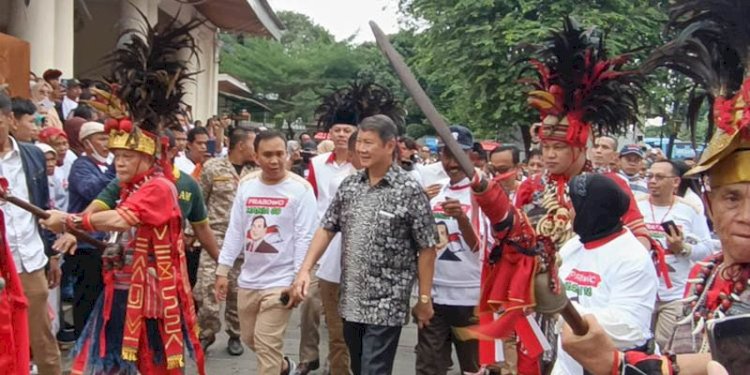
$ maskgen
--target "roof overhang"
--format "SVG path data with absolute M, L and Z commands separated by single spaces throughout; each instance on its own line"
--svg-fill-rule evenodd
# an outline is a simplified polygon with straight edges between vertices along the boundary
M 236 100 L 254 104 L 262 108 L 267 111 L 272 112 L 272 111 L 268 106 L 253 98 L 251 90 L 241 81 L 230 75 L 222 73 L 223 74 L 219 74 L 218 87 L 219 95 Z
M 242 32 L 260 36 L 272 37 L 277 40 L 281 37 L 284 25 L 275 13 L 266 0 L 214 0 L 209 2 L 208 1 L 195 5 L 196 9 L 218 27 L 223 30 L 233 32 Z

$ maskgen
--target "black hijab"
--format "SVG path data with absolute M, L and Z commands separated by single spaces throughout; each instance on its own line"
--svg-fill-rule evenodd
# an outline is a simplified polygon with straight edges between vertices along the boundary
M 630 202 L 630 197 L 613 181 L 608 177 L 597 174 L 586 174 L 573 177 L 569 183 L 569 193 L 575 212 L 573 226 L 574 232 L 579 235 L 582 243 L 586 243 L 597 240 L 618 232 L 622 229 L 621 217 L 627 212 Z

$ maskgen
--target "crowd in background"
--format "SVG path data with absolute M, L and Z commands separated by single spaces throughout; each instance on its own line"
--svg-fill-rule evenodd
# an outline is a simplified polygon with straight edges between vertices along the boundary
M 183 215 L 190 282 L 194 289 L 202 331 L 201 342 L 206 349 L 212 345 L 220 328 L 219 303 L 213 294 L 216 259 L 225 243 L 235 194 L 240 193 L 239 181 L 260 168 L 257 158 L 258 136 L 268 129 L 240 127 L 229 115 L 216 116 L 204 121 L 192 121 L 187 108 L 167 130 Z M 62 72 L 50 70 L 31 82 L 32 99 L 12 98 L 10 132 L 14 144 L 34 144 L 44 156 L 49 193 L 45 207 L 73 213 L 95 208 L 112 209 L 118 199 L 112 153 L 108 150 L 103 115 L 87 102 L 94 99 L 90 82 L 62 78 Z M 682 177 L 693 162 L 669 160 L 657 149 L 638 144 L 619 145 L 617 138 L 602 136 L 594 140 L 588 156 L 595 171 L 616 173 L 627 182 L 634 194 L 649 231 L 665 250 L 678 256 L 671 264 L 672 283 L 684 287 L 691 264 L 717 251 L 701 197 L 700 183 Z M 57 342 L 71 343 L 79 336 L 102 287 L 101 266 L 92 248 L 80 243 L 77 255 L 70 254 L 59 260 L 61 272 L 56 270 L 58 260 L 38 261 L 34 269 L 25 259 L 20 262 L 22 272 L 32 273 L 46 267 L 51 321 L 32 333 L 32 346 L 39 373 L 59 373 L 60 359 Z M 542 149 L 536 144 L 522 157 L 521 146 L 505 143 L 488 150 L 476 141 L 466 145 L 467 153 L 476 168 L 499 182 L 513 202 L 522 184 L 539 183 L 546 167 Z M 406 136 L 398 138 L 395 163 L 417 182 L 430 200 L 444 194 L 451 177 L 443 154 Z M 331 130 L 330 139 L 316 141 L 308 132 L 283 142 L 284 168 L 309 181 L 320 200 L 320 170 L 314 171 L 315 158 L 333 158 L 348 148 L 353 153 L 352 141 L 337 142 Z M 334 312 L 322 305 L 303 308 L 299 374 L 305 374 L 324 365 L 318 354 L 320 315 Z M 681 312 L 677 303 L 682 295 L 674 288 L 660 285 L 653 327 L 657 344 L 665 346 Z M 246 308 L 230 295 L 225 320 L 230 338 L 226 349 L 233 355 L 243 354 L 244 330 L 239 323 Z M 254 220 L 249 226 L 258 226 L 259 238 L 266 238 L 279 229 Z M 307 205 L 313 222 L 321 217 L 313 195 L 300 204 Z M 46 306 L 31 302 L 31 316 L 46 320 Z M 240 266 L 236 265 L 229 271 L 230 289 L 236 290 Z M 72 305 L 74 321 L 65 321 L 62 305 Z M 2 208 L 10 218 L 19 217 L 7 205 Z M 502 367 L 503 373 L 516 373 L 512 364 Z M 661 229 L 664 222 L 674 222 L 675 229 Z M 293 370 L 292 360 L 286 359 L 285 372 Z M 10 237 L 11 247 L 20 243 L 21 239 Z M 253 244 L 253 251 L 263 251 L 262 244 Z M 230 261 L 243 263 L 241 256 Z M 46 329 L 57 337 L 41 333 Z M 3 175 L 8 174 L 3 160 Z

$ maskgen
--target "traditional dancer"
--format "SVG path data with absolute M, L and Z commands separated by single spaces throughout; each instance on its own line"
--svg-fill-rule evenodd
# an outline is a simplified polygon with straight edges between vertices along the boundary
M 108 62 L 113 65 L 112 76 L 108 78 L 111 93 L 100 92 L 99 103 L 109 116 L 105 126 L 110 138 L 108 146 L 115 154 L 117 175 L 122 184 L 120 204 L 113 210 L 81 215 L 50 211 L 51 217 L 41 223 L 58 233 L 70 227 L 90 231 L 110 231 L 122 233 L 121 246 L 110 246 L 103 255 L 105 290 L 96 305 L 74 350 L 73 374 L 181 374 L 185 367 L 184 354 L 186 349 L 196 360 L 199 374 L 204 374 L 203 353 L 198 340 L 198 329 L 186 269 L 182 232 L 182 221 L 171 170 L 167 157 L 165 139 L 158 136 L 163 124 L 170 123 L 179 111 L 184 81 L 192 75 L 186 70 L 187 62 L 175 56 L 183 50 L 194 51 L 195 47 L 190 31 L 201 23 L 193 20 L 177 28 L 174 21 L 158 32 L 146 21 L 146 31 L 129 30 L 127 42 L 112 54 Z
M 529 94 L 529 103 L 541 113 L 542 123 L 538 130 L 547 171 L 544 175 L 528 179 L 519 187 L 516 198 L 518 209 L 513 207 L 497 182 L 473 180 L 478 202 L 493 224 L 499 245 L 486 259 L 479 313 L 497 312 L 504 315 L 490 324 L 482 324 L 473 331 L 480 336 L 498 338 L 507 337 L 514 329 L 521 344 L 519 348 L 519 374 L 539 373 L 538 361 L 542 351 L 522 313 L 523 309 L 535 305 L 531 283 L 537 268 L 535 257 L 541 259 L 541 271 L 550 272 L 553 292 L 561 292 L 556 276 L 556 254 L 559 248 L 573 236 L 570 199 L 567 192 L 567 183 L 574 176 L 592 172 L 591 163 L 585 159 L 586 147 L 593 126 L 597 126 L 599 131 L 613 134 L 636 122 L 637 103 L 635 95 L 638 89 L 639 73 L 623 69 L 628 58 L 622 56 L 608 59 L 602 43 L 596 42 L 570 19 L 566 19 L 563 30 L 553 34 L 546 48 L 541 50 L 542 61 L 530 60 L 538 74 L 537 79 L 528 80 L 536 89 Z M 621 219 L 644 246 L 651 248 L 647 231 L 626 180 L 612 173 L 606 174 L 629 195 L 630 203 Z M 549 339 L 554 340 L 553 320 L 543 320 L 543 328 Z
M 713 102 L 710 121 L 718 127 L 697 165 L 687 175 L 701 175 L 707 178 L 706 205 L 721 243 L 722 253 L 696 263 L 692 270 L 686 295 L 686 319 L 677 328 L 669 350 L 678 353 L 700 352 L 696 354 L 669 354 L 664 357 L 644 357 L 637 353 L 616 351 L 595 322 L 589 318 L 592 329 L 586 336 L 577 336 L 568 330 L 563 332 L 563 348 L 593 374 L 629 374 L 628 366 L 637 368 L 648 375 L 685 373 L 698 374 L 706 373 L 707 364 L 711 357 L 708 353 L 706 330 L 709 321 L 722 317 L 750 314 L 750 249 L 747 242 L 750 237 L 750 70 L 750 26 L 747 22 L 747 16 L 750 12 L 750 3 L 741 0 L 731 1 L 688 0 L 677 3 L 670 8 L 670 27 L 680 36 L 655 51 L 645 66 L 645 71 L 661 66 L 673 68 L 687 75 L 707 91 Z M 743 359 L 726 369 L 731 374 L 745 374 L 748 368 L 748 347 L 730 348 Z M 689 123 L 696 122 L 698 111 L 690 111 Z

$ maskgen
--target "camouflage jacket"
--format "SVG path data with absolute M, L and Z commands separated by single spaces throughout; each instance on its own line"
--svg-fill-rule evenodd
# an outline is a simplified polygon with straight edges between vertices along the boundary
M 203 192 L 207 208 L 210 226 L 217 238 L 220 245 L 223 241 L 227 228 L 232 205 L 239 183 L 240 179 L 255 169 L 247 164 L 243 169 L 240 175 L 238 175 L 234 166 L 226 157 L 211 159 L 204 163 L 202 172 L 200 178 L 200 185 Z

